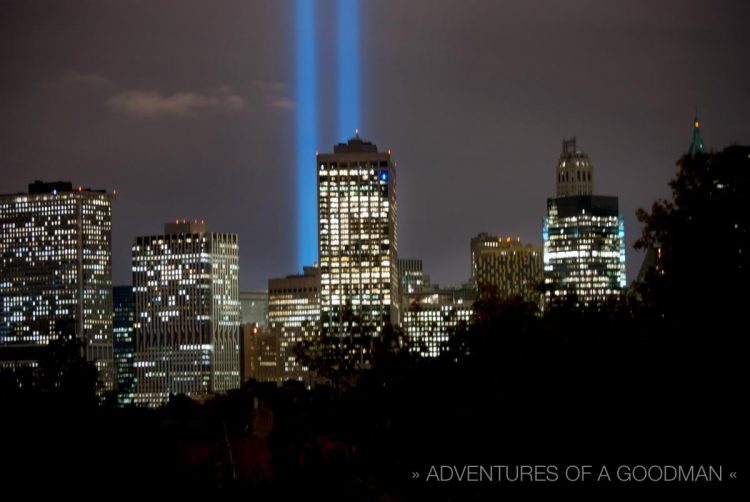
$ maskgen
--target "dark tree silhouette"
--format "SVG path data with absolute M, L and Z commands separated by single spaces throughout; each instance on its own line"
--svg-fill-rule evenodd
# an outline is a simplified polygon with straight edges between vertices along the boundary
M 678 161 L 678 171 L 670 184 L 673 196 L 671 201 L 656 201 L 649 212 L 639 208 L 637 216 L 644 226 L 641 237 L 636 244 L 636 249 L 652 249 L 656 251 L 656 262 L 637 289 L 638 294 L 657 317 L 685 335 L 690 333 L 704 339 L 710 333 L 712 337 L 726 337 L 734 332 L 732 326 L 743 318 L 744 294 L 737 294 L 747 285 L 750 250 L 748 246 L 748 181 L 750 177 L 750 147 L 731 146 L 718 153 L 686 155 Z
M 0 394 L 5 398 L 22 400 L 36 407 L 46 404 L 58 404 L 75 409 L 96 407 L 97 401 L 97 370 L 94 364 L 83 357 L 84 343 L 75 337 L 62 335 L 37 352 L 37 367 L 25 367 L 4 371 L 0 377 Z

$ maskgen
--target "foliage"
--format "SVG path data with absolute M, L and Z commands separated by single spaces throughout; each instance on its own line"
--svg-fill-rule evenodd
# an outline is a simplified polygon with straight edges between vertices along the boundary
M 84 342 L 75 337 L 67 335 L 61 335 L 37 351 L 36 367 L 28 366 L 5 370 L 0 375 L 0 394 L 3 398 L 24 401 L 36 407 L 46 402 L 55 403 L 76 408 L 97 406 L 97 370 L 94 363 L 87 361 L 84 356 Z
M 748 261 L 748 223 L 747 197 L 750 174 L 750 148 L 734 146 L 717 153 L 681 157 L 678 163 L 678 170 L 671 183 L 672 201 L 656 201 L 649 212 L 639 208 L 637 216 L 643 227 L 642 234 L 636 245 L 637 249 L 656 249 L 658 253 L 656 266 L 649 272 L 644 282 L 638 286 L 638 292 L 646 305 L 672 326 L 679 326 L 688 331 L 710 328 L 720 331 L 738 321 L 742 306 L 742 295 L 732 293 L 747 285 Z

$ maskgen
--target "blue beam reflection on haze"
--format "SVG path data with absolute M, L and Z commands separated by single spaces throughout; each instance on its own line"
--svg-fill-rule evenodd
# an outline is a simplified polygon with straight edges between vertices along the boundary
M 317 112 L 316 108 L 317 90 L 316 79 L 315 0 L 295 0 L 296 28 L 296 88 L 297 132 L 297 189 L 298 195 L 297 222 L 298 238 L 297 267 L 300 272 L 305 265 L 310 265 L 317 260 L 317 229 L 316 176 L 317 169 L 313 167 L 317 141 Z
M 353 135 L 356 128 L 360 128 L 360 80 L 359 41 L 359 0 L 337 0 L 337 18 L 338 74 L 338 135 L 340 141 L 345 141 Z

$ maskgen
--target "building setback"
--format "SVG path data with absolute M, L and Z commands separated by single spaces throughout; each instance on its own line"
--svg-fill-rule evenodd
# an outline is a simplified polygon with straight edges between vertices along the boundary
M 38 354 L 49 342 L 61 335 L 74 336 L 84 342 L 86 359 L 95 363 L 104 392 L 112 389 L 114 380 L 112 327 L 111 232 L 111 213 L 113 194 L 81 187 L 74 188 L 70 182 L 36 182 L 29 185 L 28 193 L 0 195 L 0 366 L 11 367 L 36 364 Z
M 164 234 L 136 238 L 132 248 L 135 313 L 135 365 L 137 382 L 135 400 L 136 404 L 156 407 L 168 401 L 170 394 L 182 393 L 198 398 L 240 387 L 240 310 L 238 283 L 239 273 L 238 240 L 236 234 L 208 233 L 203 222 L 165 224 Z

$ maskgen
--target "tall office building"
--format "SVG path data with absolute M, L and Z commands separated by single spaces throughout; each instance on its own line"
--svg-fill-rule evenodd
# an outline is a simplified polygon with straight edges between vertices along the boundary
M 113 290 L 113 335 L 115 378 L 115 386 L 118 405 L 125 406 L 133 403 L 135 389 L 134 354 L 134 321 L 135 315 L 134 311 L 133 290 L 132 286 L 115 286 Z
M 539 246 L 523 245 L 519 238 L 491 236 L 485 233 L 482 233 L 471 239 L 470 247 L 471 251 L 471 281 L 473 290 L 477 293 L 496 293 L 500 298 L 522 297 L 525 301 L 539 304 L 542 296 L 540 287 L 544 280 L 543 267 L 543 248 Z
M 238 284 L 239 272 L 238 238 L 235 234 L 208 233 L 203 222 L 166 223 L 163 235 L 137 237 L 132 247 L 135 312 L 135 334 L 136 404 L 156 407 L 168 401 L 169 395 L 183 393 L 193 398 L 240 387 L 240 309 Z
M 309 368 L 298 362 L 297 351 L 299 345 L 308 342 L 315 343 L 319 342 L 320 330 L 320 269 L 316 267 L 304 267 L 304 275 L 291 275 L 284 278 L 270 279 L 268 285 L 269 291 L 268 326 L 270 333 L 279 340 L 279 365 L 283 380 L 293 379 L 311 384 L 312 375 Z
M 626 284 L 625 257 L 624 219 L 619 213 L 617 197 L 599 196 L 592 195 L 593 183 L 587 185 L 592 170 L 586 154 L 575 150 L 575 140 L 563 142 L 563 149 L 557 175 L 557 198 L 548 199 L 546 216 L 543 230 L 544 244 L 545 304 L 549 306 L 556 303 L 572 299 L 577 307 L 590 307 L 619 295 Z M 586 166 L 569 164 L 571 158 L 587 160 Z M 572 184 L 573 179 L 578 182 L 579 177 L 587 181 L 583 184 Z M 561 176 L 561 168 L 565 175 Z
M 85 357 L 96 364 L 104 390 L 113 389 L 112 300 L 111 260 L 111 210 L 113 194 L 81 187 L 74 188 L 70 182 L 36 182 L 30 184 L 28 193 L 0 196 L 0 366 L 36 365 L 37 354 L 52 340 L 60 335 L 74 335 L 85 343 Z
M 396 170 L 390 152 L 379 152 L 375 144 L 361 140 L 358 135 L 345 143 L 335 145 L 333 153 L 317 155 L 319 235 L 319 255 L 321 274 L 321 309 L 322 341 L 325 347 L 342 347 L 346 338 L 353 351 L 336 352 L 337 356 L 348 360 L 354 351 L 358 362 L 366 366 L 368 362 L 366 354 L 372 338 L 380 332 L 386 324 L 398 322 L 397 217 Z

